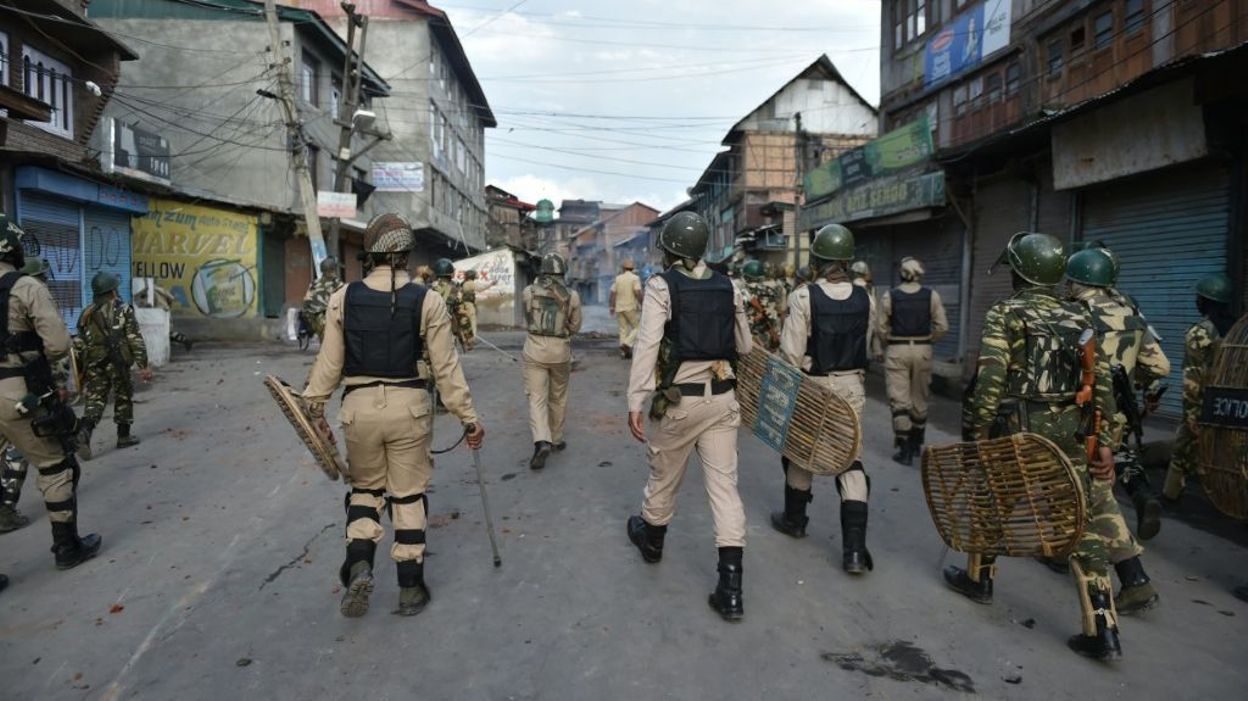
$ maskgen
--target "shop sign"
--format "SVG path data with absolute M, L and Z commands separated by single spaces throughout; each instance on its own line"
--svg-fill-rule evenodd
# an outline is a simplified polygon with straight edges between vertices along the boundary
M 822 203 L 802 209 L 800 228 L 804 230 L 818 227 L 828 223 L 843 223 L 889 215 L 916 209 L 945 205 L 945 186 L 943 171 L 908 177 L 889 177 L 877 179 L 846 191 Z
M 928 119 L 925 115 L 868 143 L 845 152 L 833 160 L 814 169 L 805 176 L 805 195 L 808 201 L 813 201 L 838 191 L 921 163 L 930 158 L 933 152 L 933 143 Z

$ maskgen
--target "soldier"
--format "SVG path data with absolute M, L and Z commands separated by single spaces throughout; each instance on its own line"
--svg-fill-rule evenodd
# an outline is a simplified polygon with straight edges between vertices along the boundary
M 794 284 L 790 295 L 797 290 L 807 285 L 811 280 L 811 269 L 807 264 L 797 269 L 794 276 Z M 787 311 L 787 303 L 786 305 L 786 313 Z
M 1195 287 L 1197 309 L 1202 319 L 1186 331 L 1183 367 L 1183 414 L 1174 443 L 1174 448 L 1163 486 L 1163 498 L 1172 503 L 1179 499 L 1185 486 L 1187 473 L 1194 471 L 1195 455 L 1204 386 L 1218 346 L 1235 321 L 1231 313 L 1231 304 L 1234 297 L 1233 284 L 1226 274 L 1219 273 L 1203 277 Z
M 853 262 L 850 268 L 850 274 L 853 284 L 864 288 L 874 298 L 875 298 L 872 272 L 868 263 L 864 260 L 858 260 Z
M 1170 371 L 1170 364 L 1147 322 L 1132 308 L 1122 303 L 1111 291 L 1115 263 L 1106 249 L 1092 248 L 1077 252 L 1070 257 L 1066 270 L 1073 298 L 1087 310 L 1097 334 L 1097 343 L 1108 358 L 1112 372 L 1122 372 L 1126 378 L 1146 387 L 1155 387 Z M 1117 572 L 1123 586 L 1114 602 L 1120 614 L 1131 614 L 1154 607 L 1160 599 L 1140 561 L 1143 551 L 1127 527 L 1113 493 L 1113 481 L 1092 481 L 1089 497 L 1093 510 L 1099 514 L 1089 526 L 1098 530 L 1107 547 L 1109 559 Z M 1133 500 L 1137 513 L 1137 528 L 1142 539 L 1152 538 L 1160 527 L 1160 506 L 1142 486 L 1139 480 L 1135 480 Z M 1117 454 L 1126 446 L 1127 417 L 1120 409 L 1112 418 L 1113 428 L 1110 446 Z M 1116 395 L 1118 401 L 1136 402 L 1133 387 L 1128 396 Z
M 138 366 L 142 382 L 151 382 L 153 372 L 148 366 L 146 348 L 132 307 L 121 300 L 118 290 L 120 281 L 117 275 L 101 271 L 92 278 L 93 303 L 84 309 L 77 324 L 84 350 L 82 358 L 84 381 L 85 410 L 78 436 L 78 456 L 84 460 L 92 459 L 90 439 L 103 414 L 110 393 L 114 394 L 114 421 L 117 427 L 117 448 L 121 449 L 140 444 L 140 439 L 130 434 L 133 421 L 133 386 L 130 373 L 131 365 Z
M 400 590 L 398 615 L 417 615 L 431 599 L 424 577 L 427 507 L 425 496 L 434 469 L 430 452 L 433 414 L 428 377 L 418 377 L 417 364 L 425 348 L 444 403 L 463 424 L 470 448 L 478 449 L 485 434 L 473 405 L 454 344 L 450 318 L 442 298 L 412 281 L 407 272 L 408 255 L 416 243 L 409 223 L 395 214 L 381 214 L 367 225 L 362 246 L 374 265 L 367 277 L 333 293 L 328 304 L 325 337 L 303 394 L 318 430 L 328 437 L 333 435 L 324 416 L 325 404 L 339 384 L 345 385 L 339 417 L 345 435 L 351 490 L 347 497 L 346 555 L 339 574 L 344 590 L 339 609 L 344 616 L 357 617 L 366 614 L 373 585 L 373 563 L 376 547 L 385 534 L 380 522 L 382 509 L 388 508 L 395 530 L 391 556 L 396 562 Z
M 100 550 L 101 540 L 98 534 L 77 535 L 78 507 L 76 492 L 81 471 L 72 450 L 74 414 L 64 403 L 64 394 L 55 390 L 49 365 L 68 354 L 72 341 L 48 287 L 17 272 L 25 263 L 21 239 L 23 231 L 0 213 L 0 354 L 0 436 L 12 444 L 37 471 L 37 484 L 43 496 L 51 524 L 55 562 L 58 569 L 71 568 L 93 557 Z M 33 427 L 36 421 L 42 425 L 38 435 Z
M 743 268 L 747 297 L 747 315 L 750 320 L 750 328 L 755 342 L 773 352 L 779 349 L 780 342 L 781 310 L 778 290 L 764 279 L 765 271 L 764 265 L 759 261 L 750 259 Z
M 454 271 L 454 266 L 451 260 L 444 258 L 435 262 L 433 272 L 436 277 L 431 289 L 437 293 L 443 300 L 451 319 L 453 335 L 460 343 L 465 352 L 471 351 L 474 339 L 471 324 L 462 301 L 461 288 L 453 281 Z
M 552 252 L 542 257 L 539 278 L 523 290 L 522 297 L 528 331 L 523 351 L 523 374 L 526 394 L 529 400 L 530 426 L 535 448 L 529 467 L 534 470 L 542 470 L 552 450 L 561 451 L 566 448 L 564 429 L 568 387 L 572 365 L 571 336 L 580 330 L 582 320 L 580 296 L 565 286 L 563 277 L 567 269 L 561 256 Z
M 419 265 L 415 270 L 413 281 L 430 287 L 435 279 L 432 267 L 425 265 Z
M 925 440 L 925 428 L 931 380 L 932 347 L 949 329 L 945 308 L 938 292 L 920 284 L 925 271 L 921 262 L 911 256 L 901 259 L 899 274 L 903 284 L 882 293 L 877 337 L 885 340 L 887 348 L 884 354 L 885 377 L 897 452 L 893 456 L 894 461 L 909 466 L 920 453 Z
M 139 308 L 155 308 L 169 312 L 175 299 L 173 295 L 165 289 L 158 285 L 153 285 L 151 292 L 151 299 L 149 303 L 149 291 L 145 283 L 144 287 L 134 296 L 135 306 Z M 171 328 L 169 337 L 172 342 L 181 344 L 188 353 L 192 350 L 193 342 L 189 337 Z M 323 311 L 322 313 L 322 326 L 323 324 Z
M 638 330 L 642 293 L 641 281 L 634 271 L 635 265 L 633 259 L 625 259 L 622 263 L 622 271 L 615 279 L 610 290 L 609 303 L 609 313 L 616 316 L 619 330 L 619 341 L 621 357 L 625 359 L 631 358 Z
M 786 307 L 787 305 L 787 295 L 792 293 L 797 285 L 797 266 L 790 262 L 784 264 L 781 279 L 784 285 L 786 298 Z
M 465 279 L 461 286 L 461 296 L 464 314 L 467 319 L 474 339 L 477 335 L 478 326 L 476 302 L 478 294 L 485 292 L 496 284 L 496 280 L 480 282 L 477 270 L 469 269 L 464 272 Z
M 702 465 L 713 517 L 718 551 L 718 584 L 707 602 L 724 620 L 737 621 L 743 617 L 742 560 L 745 541 L 745 514 L 737 488 L 737 429 L 741 420 L 732 364 L 737 356 L 751 351 L 751 339 L 742 300 L 726 277 L 710 270 L 702 259 L 710 233 L 704 219 L 696 214 L 683 211 L 671 217 L 660 232 L 658 245 L 665 253 L 666 271 L 650 278 L 647 285 L 628 389 L 629 429 L 636 441 L 647 442 L 650 470 L 641 513 L 627 519 L 627 534 L 646 562 L 657 563 L 661 558 L 666 530 L 675 513 L 675 497 L 684 475 L 689 455 L 696 449 Z M 641 407 L 653 393 L 650 417 L 656 422 L 648 441 Z
M 1009 263 L 1015 294 L 993 305 L 986 314 L 975 383 L 964 408 L 966 440 L 978 440 L 1030 430 L 1052 441 L 1071 459 L 1083 481 L 1085 493 L 1093 494 L 1091 480 L 1111 482 L 1114 475 L 1111 422 L 1103 421 L 1094 429 L 1098 447 L 1091 465 L 1080 435 L 1085 411 L 1094 409 L 1109 417 L 1115 413 L 1107 356 L 1098 347 L 1095 358 L 1095 378 L 1090 406 L 1076 405 L 1076 396 L 1081 387 L 1081 357 L 1084 335 L 1092 330 L 1092 321 L 1082 306 L 1060 300 L 1056 288 L 1065 274 L 1066 258 L 1062 242 L 1047 234 L 1022 232 L 1013 236 L 997 263 Z M 1089 526 L 1071 558 L 1083 615 L 1083 633 L 1070 637 L 1068 644 L 1076 653 L 1104 661 L 1122 657 L 1109 575 L 1108 547 L 1100 524 L 1114 517 L 1109 502 L 1090 498 L 1088 508 Z M 996 558 L 971 553 L 967 568 L 947 567 L 943 573 L 949 587 L 978 603 L 991 604 Z
M 838 224 L 830 224 L 817 231 L 810 250 L 813 281 L 790 296 L 781 342 L 782 357 L 846 400 L 861 420 L 865 406 L 865 376 L 868 365 L 868 351 L 876 316 L 875 300 L 863 287 L 851 283 L 848 266 L 854 255 L 854 238 L 850 229 Z M 836 487 L 841 499 L 840 516 L 843 542 L 842 567 L 849 574 L 861 574 L 873 568 L 873 561 L 866 544 L 870 484 L 860 456 L 856 455 L 850 468 L 837 477 Z M 785 475 L 784 511 L 772 513 L 771 520 L 776 530 L 795 538 L 805 538 L 808 521 L 806 507 L 812 498 L 813 474 L 782 459 Z
M 338 277 L 339 267 L 338 261 L 332 257 L 326 257 L 319 266 L 321 276 L 311 284 L 303 300 L 303 314 L 319 339 L 323 338 L 324 331 L 326 307 L 330 296 L 341 287 L 343 283 Z

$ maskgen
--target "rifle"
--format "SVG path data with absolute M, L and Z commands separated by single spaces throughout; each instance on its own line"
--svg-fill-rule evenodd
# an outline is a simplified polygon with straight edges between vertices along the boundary
M 1088 462 L 1095 461 L 1098 450 L 1098 434 L 1102 418 L 1100 409 L 1096 407 L 1094 400 L 1096 337 L 1092 329 L 1087 329 L 1081 336 L 1079 340 L 1081 348 L 1081 375 L 1080 388 L 1076 394 L 1076 405 L 1081 407 L 1082 413 L 1080 434 L 1085 442 Z
M 1143 428 L 1142 423 L 1142 412 L 1138 404 L 1134 389 L 1128 376 L 1125 367 L 1121 365 L 1115 365 L 1112 370 L 1113 389 L 1118 410 L 1126 417 L 1126 426 L 1128 434 L 1133 437 L 1137 451 L 1142 451 Z
M 101 315 L 104 311 L 98 306 L 92 311 L 92 320 L 102 336 L 106 347 L 108 359 L 115 367 L 119 373 L 125 373 L 129 368 L 130 363 L 126 362 L 118 342 Z

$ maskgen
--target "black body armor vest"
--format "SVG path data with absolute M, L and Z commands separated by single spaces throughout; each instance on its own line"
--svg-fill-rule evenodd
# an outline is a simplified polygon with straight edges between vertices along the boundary
M 696 280 L 673 269 L 661 274 L 668 285 L 671 307 L 671 319 L 666 323 L 665 336 L 671 341 L 674 357 L 681 362 L 690 361 L 736 360 L 734 288 L 730 280 L 722 274 L 713 272 L 708 279 Z
M 868 365 L 867 344 L 867 333 L 870 320 L 870 295 L 861 287 L 854 285 L 852 295 L 845 300 L 833 300 L 824 292 L 819 284 L 809 284 L 811 307 L 811 332 L 808 342 L 807 353 L 812 359 L 811 375 L 825 375 L 831 372 L 865 369 Z
M 891 336 L 900 338 L 917 337 L 930 337 L 932 333 L 932 318 L 931 309 L 932 289 L 924 287 L 913 293 L 906 293 L 896 288 L 889 291 L 892 305 L 891 316 Z
M 348 285 L 345 299 L 343 321 L 346 351 L 344 375 L 403 379 L 417 377 L 416 364 L 423 350 L 421 331 L 421 312 L 428 287 L 411 283 L 396 289 L 393 315 L 391 292 L 371 290 L 361 280 Z

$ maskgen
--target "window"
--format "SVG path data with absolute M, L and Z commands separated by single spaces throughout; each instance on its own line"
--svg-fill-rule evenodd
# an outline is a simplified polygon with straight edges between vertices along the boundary
M 31 122 L 31 125 L 69 139 L 73 139 L 73 97 L 72 74 L 68 66 L 28 46 L 23 46 L 23 91 L 27 95 L 51 106 L 51 120 L 47 122 Z
M 1063 65 L 1062 43 L 1060 39 L 1050 40 L 1047 46 L 1047 56 L 1048 76 L 1055 77 L 1061 73 Z
M 10 80 L 9 51 L 9 44 L 7 34 L 0 31 L 0 85 L 9 85 Z
M 1007 97 L 1018 93 L 1020 85 L 1021 70 L 1019 60 L 1008 63 L 1005 74 L 1005 90 Z
M 965 114 L 966 108 L 968 88 L 966 84 L 962 84 L 955 88 L 953 92 L 953 101 L 955 117 L 960 117 Z
M 980 109 L 983 105 L 983 100 L 984 82 L 982 77 L 976 77 L 969 82 L 969 96 L 971 104 L 970 108 L 972 111 Z
M 334 119 L 340 118 L 340 105 L 342 101 L 343 93 L 343 86 L 341 77 L 335 75 L 331 77 L 331 87 L 329 111 Z
M 319 158 L 320 150 L 316 145 L 308 144 L 306 148 L 306 152 L 307 164 L 312 183 L 313 190 L 318 190 L 319 176 Z
M 313 105 L 319 105 L 319 76 L 320 66 L 318 61 L 307 52 L 303 52 L 302 57 L 300 75 L 300 95 L 304 102 Z
M 1113 38 L 1113 29 L 1114 19 L 1112 11 L 1097 16 L 1094 21 L 1094 46 L 1098 49 L 1109 45 Z
M 933 0 L 894 0 L 893 9 L 894 33 L 894 48 L 898 49 L 924 34 L 927 30 L 929 6 Z
M 1073 55 L 1084 48 L 1086 39 L 1086 33 L 1084 25 L 1080 24 L 1071 31 L 1070 38 L 1070 53 Z
M 1002 74 L 999 72 L 993 72 L 985 77 L 985 90 L 987 97 L 987 102 L 990 104 L 1000 101 L 1002 96 Z
M 1143 28 L 1145 21 L 1144 4 L 1144 0 L 1126 0 L 1124 7 L 1124 33 L 1131 34 Z

